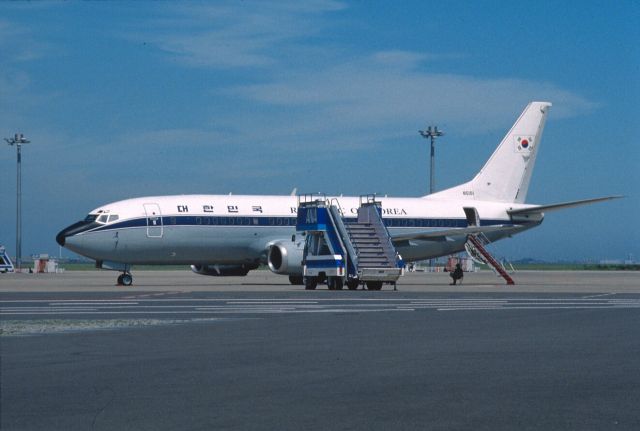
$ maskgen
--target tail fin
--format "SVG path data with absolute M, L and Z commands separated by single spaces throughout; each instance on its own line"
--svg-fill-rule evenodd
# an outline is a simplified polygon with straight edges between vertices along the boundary
M 547 102 L 530 102 L 487 162 L 474 179 L 467 183 L 430 195 L 430 197 L 486 200 L 500 202 L 524 203 L 528 189 L 547 114 L 551 103 Z

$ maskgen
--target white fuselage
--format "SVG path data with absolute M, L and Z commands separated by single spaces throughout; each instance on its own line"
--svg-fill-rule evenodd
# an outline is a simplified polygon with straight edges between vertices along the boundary
M 265 263 L 269 248 L 275 241 L 290 240 L 295 233 L 298 198 L 293 196 L 230 195 L 178 195 L 137 198 L 111 203 L 92 210 L 86 221 L 69 227 L 58 234 L 58 242 L 77 253 L 99 261 L 109 261 L 127 264 L 248 264 Z M 419 198 L 377 198 L 382 204 L 383 218 L 391 235 L 408 233 L 466 228 L 468 224 L 463 207 L 474 207 L 478 211 L 481 226 L 504 225 L 512 228 L 488 233 L 488 237 L 493 241 L 538 225 L 541 220 L 528 223 L 517 222 L 517 229 L 506 210 L 530 207 L 522 204 L 447 199 Z M 405 261 L 416 261 L 463 251 L 466 235 L 451 235 L 439 240 L 409 240 L 397 243 L 397 248 Z M 345 218 L 355 217 L 360 201 L 358 197 L 337 197 L 328 199 L 338 203 Z

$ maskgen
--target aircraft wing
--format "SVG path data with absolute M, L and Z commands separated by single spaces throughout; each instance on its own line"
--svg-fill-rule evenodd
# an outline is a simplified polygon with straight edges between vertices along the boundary
M 403 234 L 391 235 L 391 238 L 394 243 L 403 241 L 420 239 L 431 240 L 444 240 L 448 237 L 490 232 L 510 230 L 519 228 L 521 225 L 506 224 L 504 225 L 498 225 L 474 227 L 445 229 L 443 230 L 418 232 Z
M 510 216 L 517 216 L 539 214 L 546 212 L 554 211 L 566 208 L 575 207 L 598 202 L 621 198 L 624 196 L 607 196 L 609 197 L 604 197 L 588 199 L 554 204 L 537 206 L 528 208 L 512 210 L 507 211 Z

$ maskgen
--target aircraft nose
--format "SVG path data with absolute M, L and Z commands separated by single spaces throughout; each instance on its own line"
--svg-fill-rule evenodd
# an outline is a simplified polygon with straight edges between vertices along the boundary
M 60 246 L 65 246 L 67 237 L 71 237 L 77 234 L 97 226 L 95 223 L 84 221 L 80 221 L 73 224 L 60 231 L 56 236 L 56 241 Z
M 66 234 L 67 229 L 65 229 L 61 231 L 56 235 L 56 242 L 61 246 L 65 246 Z

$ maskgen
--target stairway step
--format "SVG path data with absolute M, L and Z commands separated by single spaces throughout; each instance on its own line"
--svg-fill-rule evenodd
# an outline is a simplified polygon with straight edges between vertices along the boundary
M 363 239 L 364 240 L 378 240 L 379 242 L 380 238 L 379 237 L 373 234 L 359 233 L 355 234 L 350 235 L 350 238 L 353 240 Z
M 372 237 L 368 237 L 366 238 L 356 238 L 351 240 L 352 243 L 371 244 L 371 243 L 375 244 L 379 244 L 381 243 L 378 238 Z
M 360 264 L 364 263 L 365 262 L 388 262 L 389 260 L 385 257 L 384 256 L 376 257 L 367 256 L 365 257 L 359 257 L 358 260 Z
M 358 230 L 353 230 L 349 231 L 349 235 L 351 236 L 364 235 L 371 235 L 378 236 L 375 230 L 369 230 L 362 229 Z
M 395 266 L 387 263 L 384 263 L 372 262 L 370 263 L 364 263 L 359 265 L 359 269 L 374 268 L 395 268 Z

